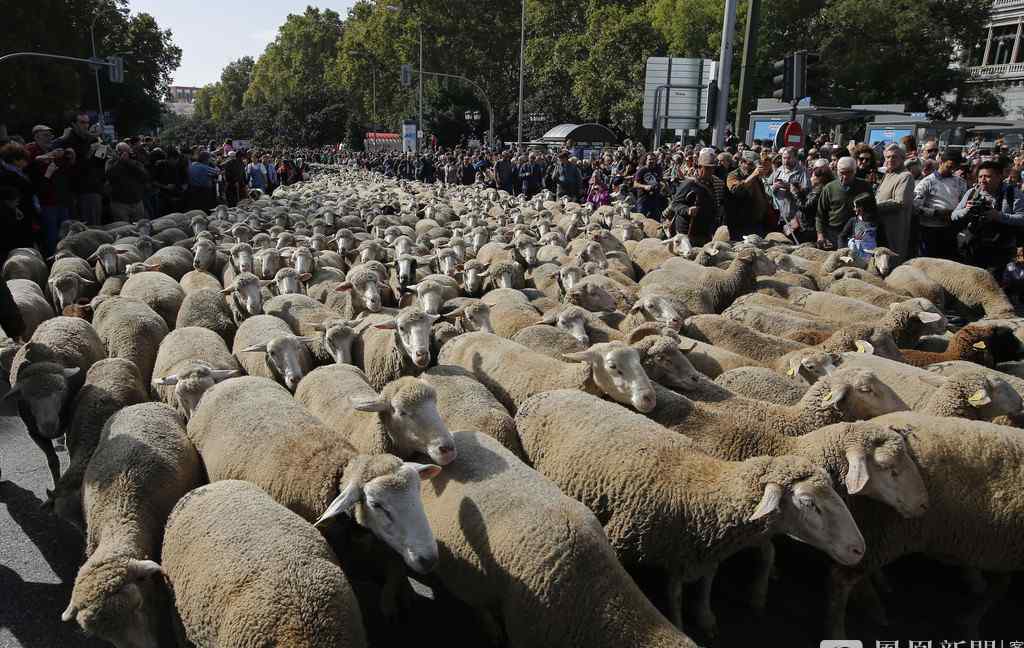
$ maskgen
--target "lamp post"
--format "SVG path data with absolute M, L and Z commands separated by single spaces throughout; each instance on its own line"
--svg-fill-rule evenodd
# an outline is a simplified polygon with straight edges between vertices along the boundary
M 523 107 L 524 85 L 524 68 L 525 46 L 526 6 L 526 0 L 521 0 L 521 32 L 519 78 L 518 109 L 517 147 L 521 145 L 523 137 Z
M 104 113 L 103 109 L 99 78 L 99 66 L 93 66 L 94 76 L 97 95 L 98 109 L 98 121 L 102 133 L 104 123 Z M 90 26 L 90 33 L 92 53 L 92 58 L 96 60 L 97 56 L 94 29 L 97 19 L 111 8 L 106 5 L 101 5 L 92 19 Z

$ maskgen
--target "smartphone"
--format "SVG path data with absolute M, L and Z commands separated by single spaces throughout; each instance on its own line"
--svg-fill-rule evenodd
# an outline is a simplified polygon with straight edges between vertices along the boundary
M 105 159 L 107 155 L 108 151 L 108 146 L 105 144 L 101 144 L 96 147 L 94 154 L 95 157 L 101 159 Z

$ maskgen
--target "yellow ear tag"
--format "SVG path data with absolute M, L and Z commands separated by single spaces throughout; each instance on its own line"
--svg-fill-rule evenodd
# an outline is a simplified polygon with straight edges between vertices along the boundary
M 835 394 L 831 390 L 826 393 L 822 399 L 822 405 L 829 405 L 833 400 Z
M 861 341 L 857 341 L 855 344 L 858 353 L 864 354 L 867 353 L 867 349 L 865 345 Z
M 971 346 L 976 349 L 980 350 L 984 350 L 988 347 L 984 341 L 978 341 Z
M 978 390 L 968 398 L 968 402 L 974 405 L 981 403 L 987 400 L 987 393 L 983 390 Z
M 796 372 L 795 368 L 791 367 L 787 370 L 787 376 L 791 376 L 789 377 L 795 376 Z

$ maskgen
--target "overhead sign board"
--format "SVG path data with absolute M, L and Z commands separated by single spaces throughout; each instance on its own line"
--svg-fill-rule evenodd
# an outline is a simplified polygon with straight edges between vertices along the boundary
M 647 59 L 643 115 L 643 127 L 650 129 L 655 128 L 655 117 L 663 129 L 677 130 L 681 129 L 706 128 L 708 93 L 707 89 L 709 82 L 715 78 L 716 62 L 708 59 L 656 57 L 651 57 Z

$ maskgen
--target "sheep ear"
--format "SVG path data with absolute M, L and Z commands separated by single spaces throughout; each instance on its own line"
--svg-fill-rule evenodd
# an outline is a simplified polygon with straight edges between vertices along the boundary
M 215 369 L 210 372 L 212 376 L 217 383 L 228 378 L 233 377 L 240 375 L 240 370 L 223 369 Z M 177 380 L 175 377 L 175 381 Z
M 823 397 L 821 403 L 824 406 L 834 406 L 839 404 L 848 394 L 850 386 L 846 384 L 842 384 L 831 388 Z
M 69 379 L 74 377 L 80 372 L 80 368 L 76 367 L 72 368 L 65 368 L 62 372 L 65 379 Z
M 973 407 L 978 408 L 990 404 L 992 401 L 986 390 L 980 389 L 972 394 L 968 399 L 968 401 Z
M 979 350 L 984 350 L 987 348 L 987 344 L 983 341 L 979 341 L 973 344 L 972 343 L 972 348 Z
M 258 344 L 256 345 L 252 345 L 248 347 L 244 348 L 240 350 L 241 353 L 252 352 L 267 352 L 267 344 Z
M 784 490 L 782 486 L 776 483 L 767 483 L 765 487 L 764 493 L 757 507 L 751 516 L 747 521 L 755 521 L 761 518 L 778 511 Z
M 863 448 L 854 448 L 847 451 L 848 470 L 845 482 L 847 492 L 851 495 L 859 493 L 867 484 L 870 476 L 865 453 Z
M 154 378 L 151 383 L 155 386 L 171 386 L 176 385 L 179 379 L 177 375 L 172 374 L 161 378 Z
M 584 362 L 593 363 L 596 355 L 595 353 L 589 350 L 562 354 L 563 359 L 569 362 Z
M 393 318 L 387 321 L 378 323 L 373 325 L 374 328 L 382 330 L 395 330 L 397 327 L 397 321 Z
M 223 289 L 220 291 L 222 295 L 228 295 L 234 292 L 235 288 L 234 284 L 232 284 L 232 285 L 228 287 Z
M 705 252 L 710 256 L 717 256 L 719 252 L 720 251 L 716 248 L 712 248 L 710 249 L 706 249 Z
M 786 375 L 790 377 L 794 377 L 796 375 L 797 371 L 795 367 L 791 364 L 789 368 L 787 370 Z
M 127 567 L 128 578 L 134 581 L 141 580 L 157 574 L 162 574 L 162 568 L 157 562 L 150 560 L 130 560 Z
M 75 608 L 73 603 L 69 603 L 69 604 L 62 614 L 61 617 L 62 622 L 68 622 L 73 621 L 77 613 L 77 609 Z
M 921 311 L 916 313 L 916 317 L 923 323 L 927 324 L 936 322 L 940 320 L 942 316 L 936 313 L 931 312 L 927 311 Z
M 332 518 L 337 517 L 352 510 L 358 502 L 362 500 L 363 496 L 362 484 L 358 480 L 352 479 L 343 489 L 336 498 L 332 501 L 324 512 L 315 522 L 313 526 L 319 526 L 324 522 Z
M 490 276 L 490 272 L 489 268 L 482 271 L 478 272 L 476 276 L 481 277 L 488 277 Z
M 873 345 L 868 342 L 864 340 L 858 340 L 855 342 L 856 352 L 864 354 L 874 354 L 874 349 Z
M 390 403 L 385 399 L 379 396 L 373 398 L 366 396 L 348 396 L 349 402 L 356 411 L 381 413 L 390 410 Z
M 335 290 L 337 292 L 345 292 L 350 290 L 354 287 L 351 282 L 346 281 L 338 285 Z
M 442 469 L 441 467 L 433 464 L 422 464 L 411 462 L 405 462 L 404 465 L 413 469 L 419 474 L 421 481 L 428 481 L 441 473 Z

